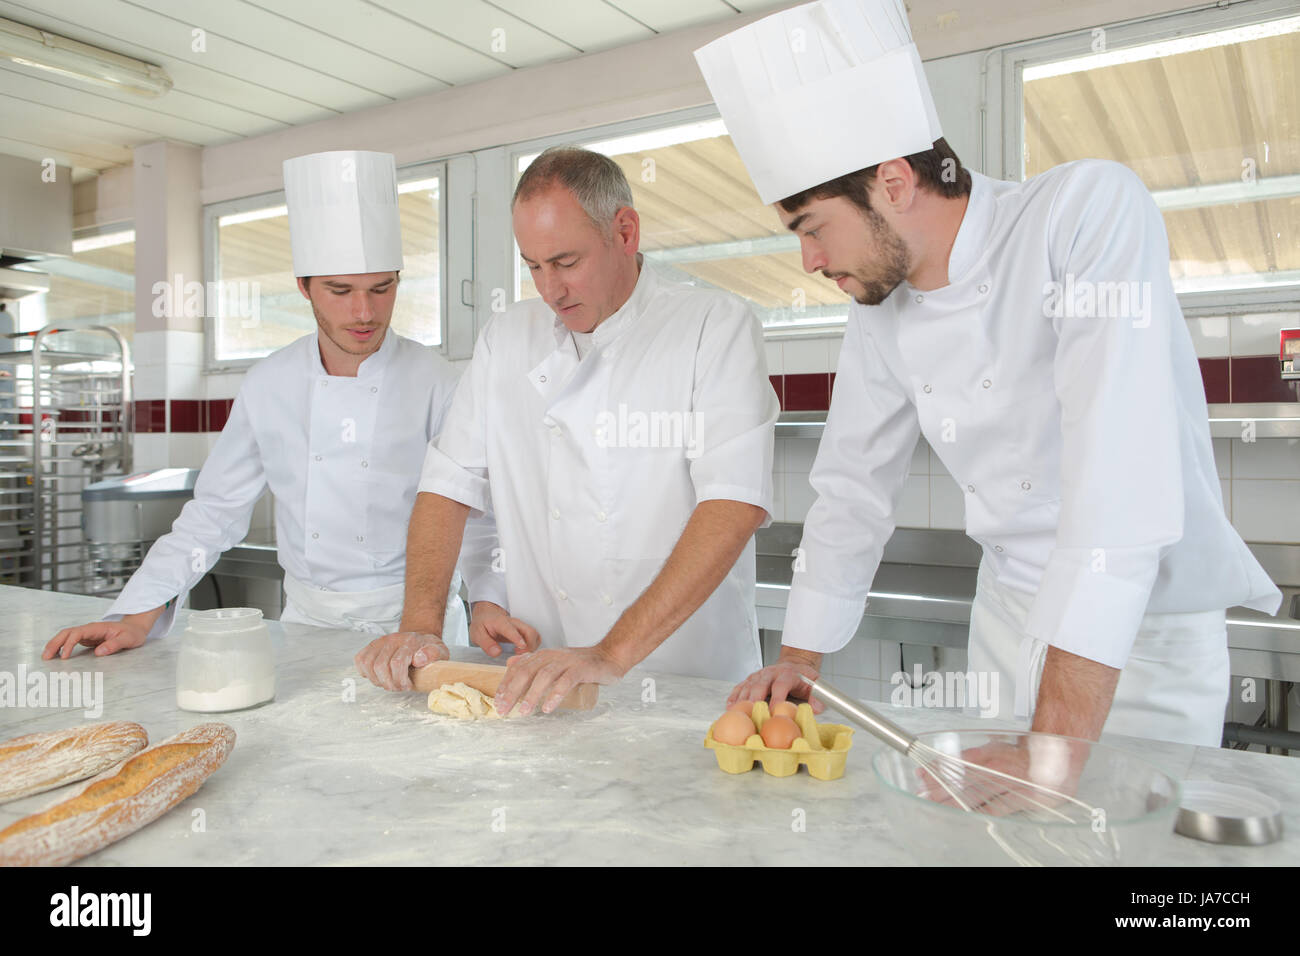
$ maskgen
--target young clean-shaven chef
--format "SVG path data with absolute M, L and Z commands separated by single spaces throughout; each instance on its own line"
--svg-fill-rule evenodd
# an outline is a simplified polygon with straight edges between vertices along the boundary
M 815 676 L 822 655 L 846 645 L 857 627 L 887 539 L 918 434 L 923 434 L 963 490 L 967 533 L 984 547 L 971 619 L 969 669 L 1000 675 L 1000 717 L 1032 717 L 1032 729 L 1093 739 L 1105 732 L 1218 746 L 1229 686 L 1225 609 L 1238 604 L 1273 612 L 1281 596 L 1225 517 L 1211 448 L 1205 399 L 1193 346 L 1170 281 L 1167 241 L 1160 212 L 1136 175 L 1117 162 L 1070 162 L 1022 183 L 996 181 L 962 169 L 942 134 L 901 0 L 823 0 L 767 17 L 696 51 L 702 72 L 761 197 L 799 237 L 806 271 L 822 271 L 853 297 L 827 425 L 810 478 L 818 496 L 806 519 L 801 546 L 805 570 L 794 575 L 779 661 L 738 685 L 731 698 L 806 696 L 800 675 Z
M 771 519 L 773 430 L 779 407 L 767 375 L 760 325 L 750 309 L 735 296 L 679 283 L 657 273 L 639 254 L 639 221 L 626 178 L 615 162 L 597 153 L 565 146 L 544 151 L 521 176 L 512 204 L 514 236 L 541 297 L 516 304 L 490 321 L 481 334 L 438 441 L 430 445 L 411 523 L 404 632 L 428 631 L 442 616 L 440 600 L 461 545 L 460 528 L 470 514 L 492 514 L 501 542 L 496 571 L 465 568 L 472 609 L 471 641 L 496 657 L 505 642 L 517 648 L 495 698 L 499 712 L 551 711 L 575 684 L 614 682 L 635 664 L 670 673 L 737 679 L 760 664 L 755 607 L 754 530 Z M 357 657 L 361 672 L 389 690 L 410 687 L 405 668 L 415 648 L 397 635 L 378 640 Z
M 406 531 L 427 443 L 438 434 L 455 387 L 456 372 L 434 349 L 398 335 L 389 328 L 403 262 L 395 160 L 391 154 L 366 151 L 331 151 L 289 159 L 283 165 L 294 270 L 301 293 L 310 301 L 318 329 L 254 364 L 241 385 L 228 420 L 198 476 L 193 495 L 168 533 L 155 543 L 102 622 L 64 629 L 47 644 L 43 657 L 68 656 L 80 642 L 106 655 L 167 633 L 188 592 L 228 549 L 245 538 L 256 502 L 268 487 L 274 497 L 278 559 L 284 571 L 284 621 L 385 635 L 398 625 L 402 606 Z M 454 643 L 468 643 L 463 604 L 453 592 L 447 601 L 444 631 Z

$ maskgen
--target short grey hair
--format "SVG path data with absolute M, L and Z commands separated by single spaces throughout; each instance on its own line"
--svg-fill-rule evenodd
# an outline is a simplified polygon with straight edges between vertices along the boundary
M 563 186 L 573 194 L 595 227 L 602 232 L 608 232 L 619 209 L 633 206 L 632 190 L 622 170 L 610 157 L 576 146 L 562 145 L 548 148 L 536 157 L 523 174 L 516 187 L 512 201 L 512 208 L 521 201 L 527 200 L 555 185 Z

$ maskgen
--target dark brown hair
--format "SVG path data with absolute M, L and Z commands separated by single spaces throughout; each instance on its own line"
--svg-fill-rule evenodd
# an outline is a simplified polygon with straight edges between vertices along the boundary
M 935 141 L 931 149 L 903 157 L 915 171 L 920 187 L 946 198 L 953 199 L 968 195 L 971 190 L 971 175 L 943 137 Z M 844 175 L 797 193 L 779 201 L 779 205 L 788 213 L 794 213 L 812 200 L 843 196 L 865 211 L 870 210 L 869 193 L 880 163 Z

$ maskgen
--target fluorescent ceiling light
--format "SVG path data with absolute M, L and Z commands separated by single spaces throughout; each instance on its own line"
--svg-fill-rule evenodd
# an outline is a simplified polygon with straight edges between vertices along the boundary
M 160 96 L 172 88 L 172 80 L 161 67 L 7 19 L 0 18 L 0 57 L 20 65 L 38 69 L 79 81 L 144 96 Z
M 1211 33 L 1182 37 L 1060 61 L 1024 67 L 1023 76 L 1025 82 L 1046 78 L 1208 49 L 1293 33 L 1300 29 L 1300 17 L 1291 17 Z

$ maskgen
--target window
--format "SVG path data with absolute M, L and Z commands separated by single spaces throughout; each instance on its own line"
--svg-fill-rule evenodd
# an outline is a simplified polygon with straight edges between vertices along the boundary
M 730 292 L 749 300 L 767 331 L 808 330 L 844 324 L 849 301 L 830 279 L 803 271 L 798 239 L 783 227 L 775 211 L 761 202 L 716 110 L 676 113 L 673 124 L 654 129 L 624 128 L 530 145 L 514 156 L 514 183 L 544 146 L 570 141 L 612 157 L 626 174 L 641 223 L 641 250 L 651 263 L 682 281 Z M 516 247 L 515 300 L 533 297 L 537 294 Z
M 1027 177 L 1069 160 L 1093 156 L 1125 163 L 1141 177 L 1163 212 L 1170 245 L 1172 281 L 1186 304 L 1208 296 L 1239 301 L 1288 286 L 1292 298 L 1300 281 L 1300 27 L 1300 17 L 1279 15 L 1288 9 L 1281 3 L 1253 16 L 1259 22 L 1241 23 L 1242 14 L 1181 15 L 1176 20 L 1109 30 L 1017 48 L 1012 56 L 1023 88 L 1015 132 L 1021 149 L 1007 152 L 1008 178 Z
M 205 210 L 208 280 L 216 294 L 208 294 L 208 345 L 210 366 L 245 365 L 316 329 L 310 305 L 299 291 L 293 272 L 287 213 L 282 192 L 212 205 Z M 441 346 L 445 338 L 442 281 L 445 247 L 443 232 L 445 167 L 440 162 L 398 169 L 400 212 L 404 263 L 391 325 L 400 334 L 427 345 Z
M 49 293 L 30 296 L 20 301 L 18 308 L 21 330 L 35 330 L 51 324 L 66 328 L 102 325 L 115 329 L 128 342 L 132 341 L 135 323 L 134 310 L 134 231 L 128 227 L 115 226 L 80 233 L 73 238 L 73 256 L 68 258 L 48 257 L 32 265 L 31 269 L 49 274 Z M 60 348 L 95 351 L 105 348 L 108 338 L 101 334 L 77 335 L 60 337 Z

